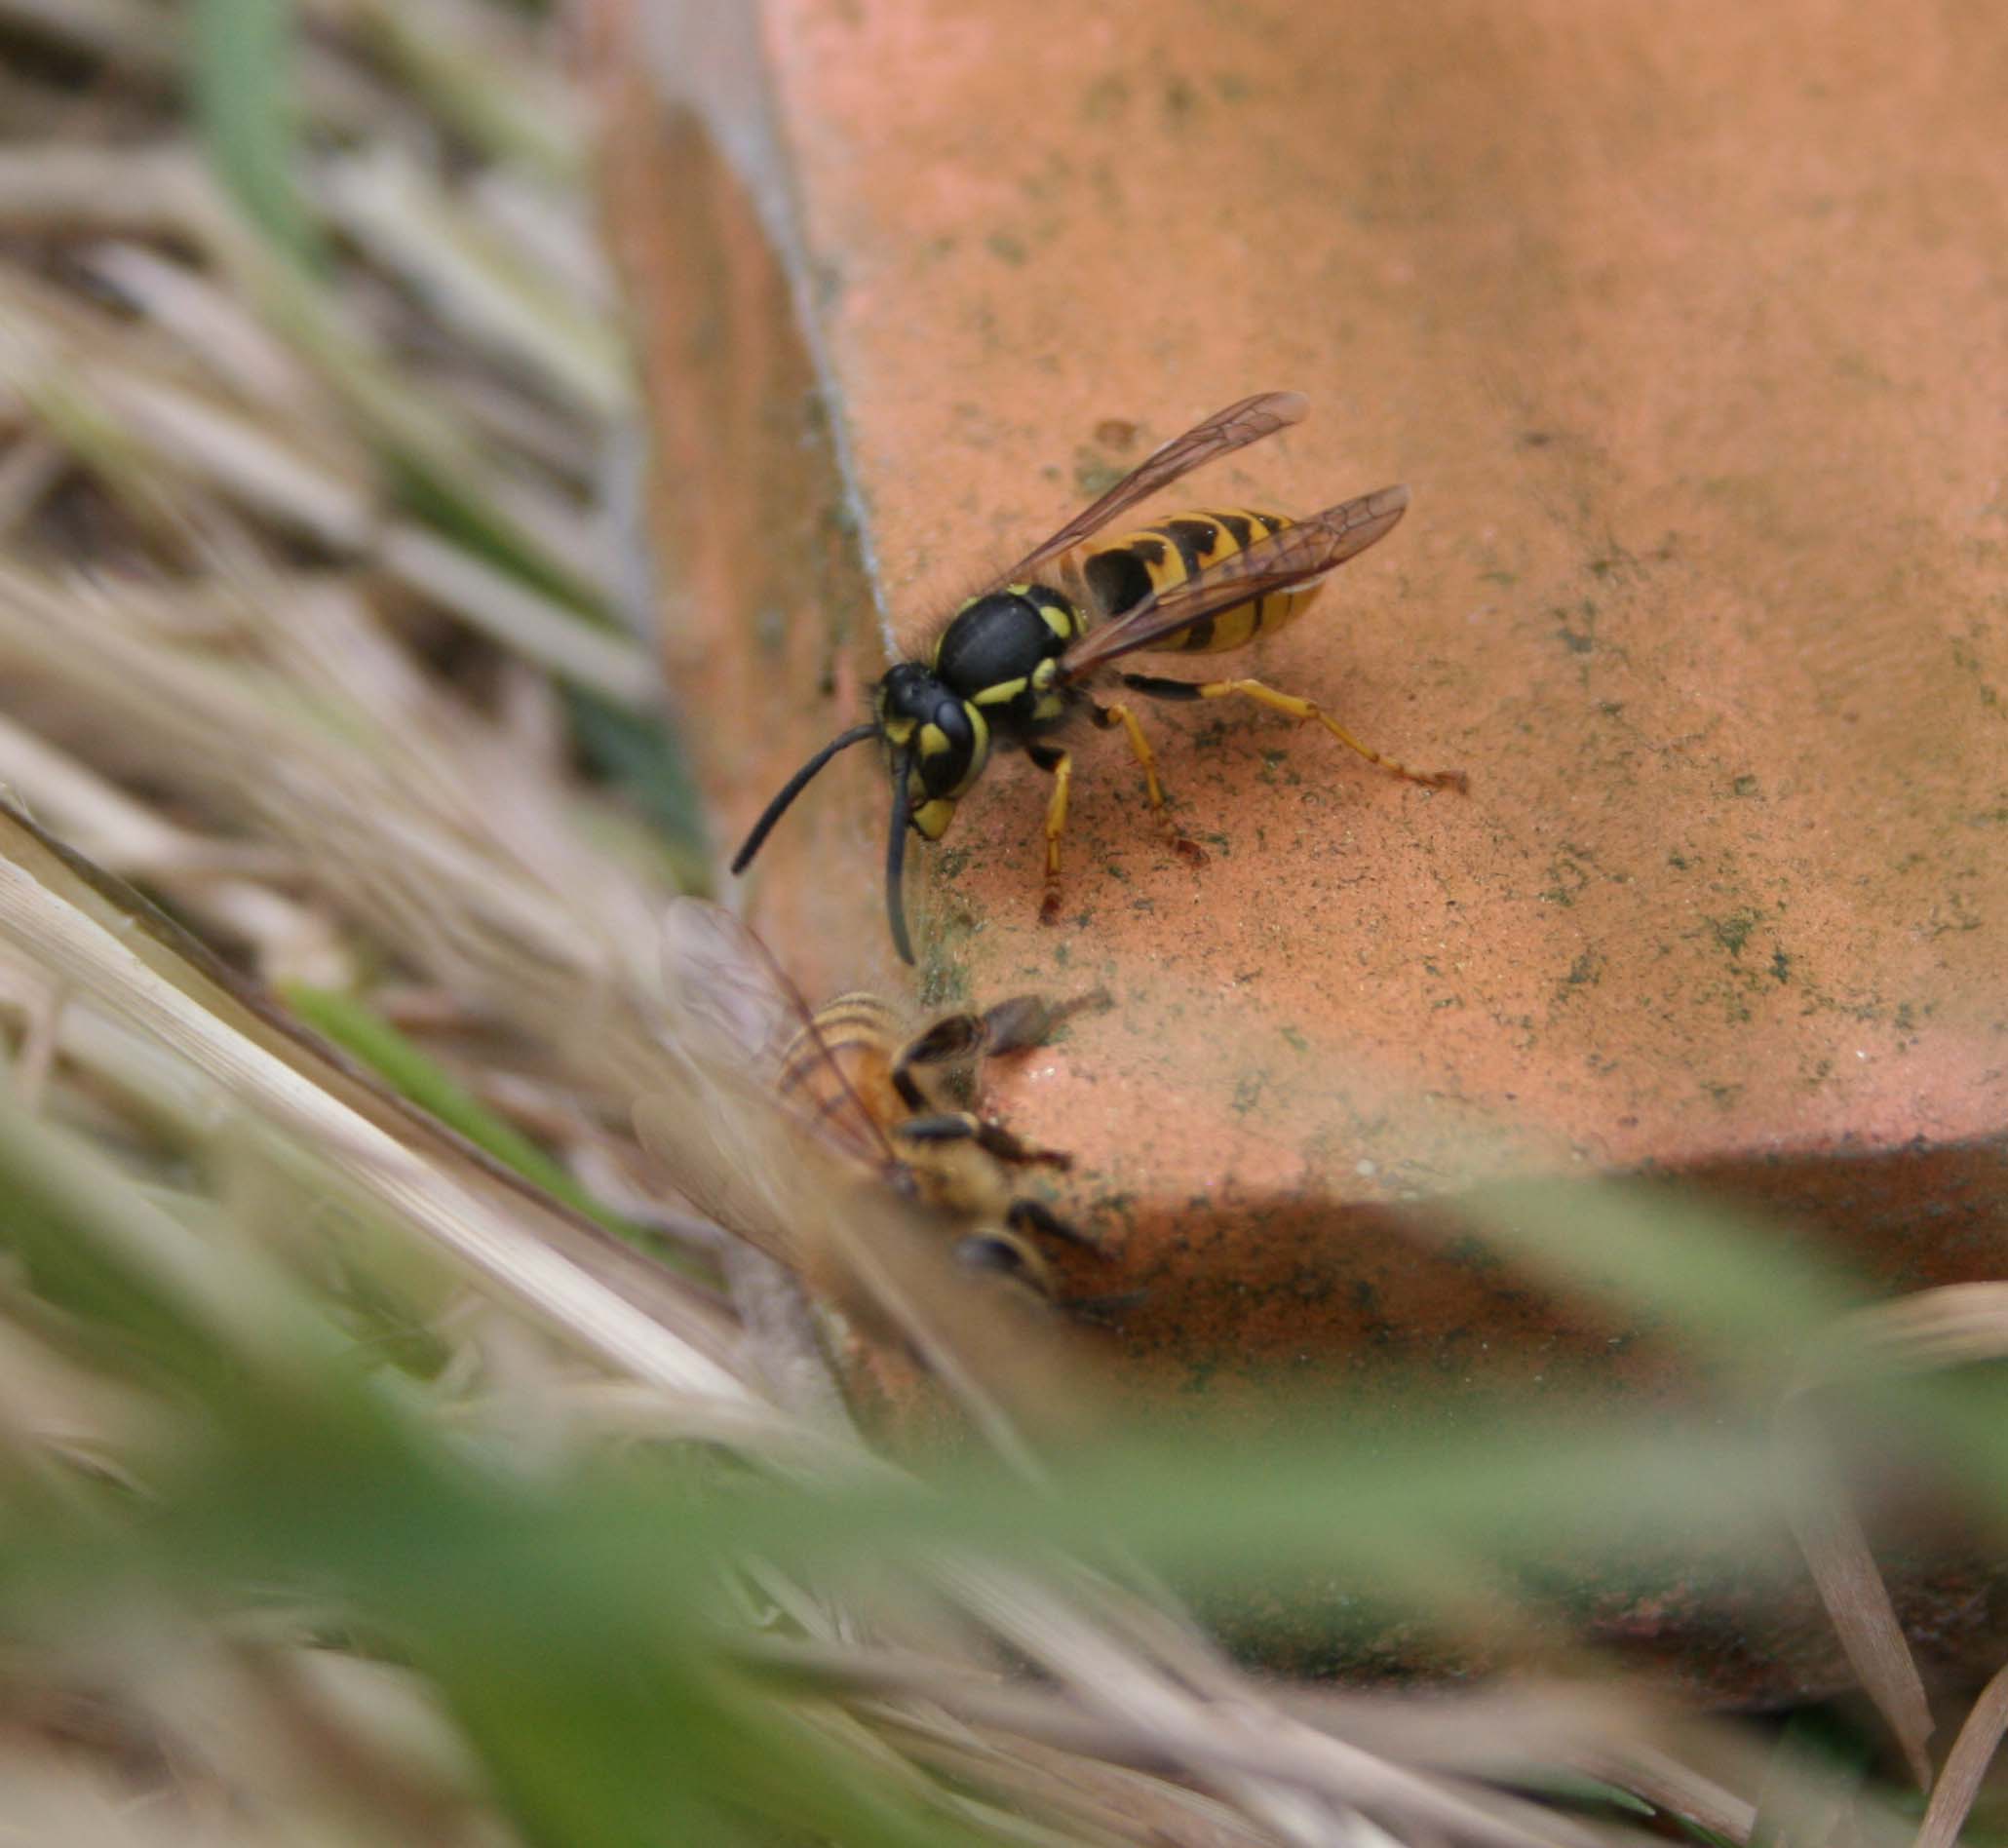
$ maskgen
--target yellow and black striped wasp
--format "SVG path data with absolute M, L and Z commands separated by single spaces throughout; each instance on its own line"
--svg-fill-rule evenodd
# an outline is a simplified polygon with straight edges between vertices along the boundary
M 742 873 L 791 802 L 839 751 L 875 737 L 885 745 L 892 785 L 885 897 L 895 946 L 904 961 L 914 960 L 902 903 L 907 831 L 939 841 L 996 748 L 1020 748 L 1055 779 L 1045 820 L 1044 921 L 1058 917 L 1060 851 L 1070 789 L 1071 755 L 1052 736 L 1083 713 L 1103 729 L 1121 726 L 1143 774 L 1151 809 L 1170 828 L 1153 751 L 1129 705 L 1098 703 L 1088 685 L 1120 659 L 1143 651 L 1220 654 L 1294 622 L 1327 575 L 1387 534 L 1407 510 L 1408 489 L 1391 485 L 1297 521 L 1270 513 L 1236 508 L 1178 516 L 1091 548 L 1087 543 L 1119 515 L 1190 472 L 1299 421 L 1309 406 L 1299 393 L 1265 393 L 1242 400 L 1170 442 L 951 616 L 922 658 L 900 662 L 873 687 L 871 718 L 840 735 L 809 759 L 767 805 L 731 865 Z M 1431 787 L 1466 787 L 1462 772 L 1413 772 L 1362 743 L 1316 704 L 1247 677 L 1195 682 L 1124 673 L 1120 685 L 1148 699 L 1172 702 L 1245 696 L 1299 721 L 1315 720 L 1354 751 L 1399 776 Z M 1202 851 L 1171 829 L 1173 845 L 1188 858 L 1203 859 Z

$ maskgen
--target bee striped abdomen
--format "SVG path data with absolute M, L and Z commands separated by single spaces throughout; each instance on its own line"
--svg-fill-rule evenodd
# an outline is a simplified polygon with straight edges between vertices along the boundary
M 1217 509 L 1180 515 L 1083 550 L 1076 569 L 1102 621 L 1118 617 L 1153 591 L 1166 590 L 1293 523 L 1287 517 L 1250 509 Z M 1202 620 L 1152 644 L 1152 652 L 1222 652 L 1243 646 L 1264 634 L 1274 633 L 1294 619 L 1316 590 L 1269 594 Z
M 781 1060 L 776 1089 L 794 1105 L 818 1121 L 841 1118 L 861 1108 L 878 1120 L 894 1120 L 919 1106 L 899 1095 L 893 1076 L 894 1059 L 903 1037 L 902 1017 L 889 1002 L 868 992 L 839 995 L 816 1012 L 812 1028 L 804 1028 L 789 1045 Z

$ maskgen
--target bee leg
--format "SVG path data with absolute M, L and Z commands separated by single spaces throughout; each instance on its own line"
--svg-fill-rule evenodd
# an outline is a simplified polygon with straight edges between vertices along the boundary
M 1092 1008 L 1104 1009 L 1113 1004 L 1107 990 L 1099 988 L 1083 996 L 1065 1002 L 1052 1002 L 1035 995 L 1017 996 L 996 1005 L 982 1015 L 983 1050 L 990 1057 L 1005 1057 L 1044 1045 L 1050 1040 L 1055 1029 L 1073 1014 Z
M 1198 684 L 1125 674 L 1123 683 L 1150 698 L 1169 701 L 1213 699 L 1238 695 L 1256 701 L 1300 722 L 1316 720 L 1342 744 L 1371 762 L 1407 780 L 1430 787 L 1468 789 L 1468 779 L 1462 771 L 1427 773 L 1415 771 L 1376 751 L 1352 736 L 1314 702 L 1280 692 L 1254 678 Z
M 1106 1328 L 1119 1328 L 1123 1316 L 1146 1300 L 1148 1290 L 1139 1288 L 1126 1292 L 1093 1297 L 1073 1297 L 1066 1299 L 1062 1306 L 1067 1314 L 1075 1319 Z
M 912 1066 L 952 1064 L 975 1057 L 987 1048 L 990 1017 L 964 1013 L 944 1017 L 901 1049 L 896 1061 L 896 1072 L 904 1072 Z
M 1041 1149 L 1027 1144 L 998 1125 L 984 1120 L 969 1112 L 942 1112 L 913 1117 L 899 1124 L 895 1133 L 901 1139 L 924 1142 L 970 1140 L 999 1161 L 1015 1165 L 1041 1165 L 1063 1169 L 1071 1166 L 1072 1158 L 1065 1152 Z
M 1163 828 L 1173 852 L 1193 865 L 1205 865 L 1207 858 L 1204 849 L 1181 833 L 1169 815 L 1156 766 L 1155 753 L 1134 712 L 1126 705 L 1116 704 L 1105 708 L 1090 705 L 1096 725 L 1105 730 L 1121 724 L 1133 753 L 1144 773 L 1148 799 L 1155 818 Z
M 1101 1251 L 1099 1242 L 1054 1213 L 1039 1201 L 1020 1197 L 1009 1204 L 1004 1216 L 1008 1227 L 1023 1234 L 1036 1234 L 1077 1245 L 1092 1251 Z
M 1058 923 L 1060 907 L 1060 844 L 1066 818 L 1071 777 L 1071 757 L 1067 751 L 1034 742 L 1027 747 L 1027 753 L 1036 766 L 1052 774 L 1055 780 L 1045 823 L 1045 860 L 1044 888 L 1039 920 L 1044 924 Z
M 1038 1254 L 1026 1249 L 1017 1240 L 995 1233 L 979 1233 L 962 1238 L 953 1249 L 954 1260 L 967 1271 L 1002 1277 L 1048 1301 L 1053 1297 L 1052 1280 Z

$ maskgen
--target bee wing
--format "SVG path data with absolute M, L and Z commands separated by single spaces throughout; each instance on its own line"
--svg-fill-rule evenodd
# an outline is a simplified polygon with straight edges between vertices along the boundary
M 892 1163 L 894 1154 L 883 1133 L 831 1059 L 806 1002 L 753 932 L 733 914 L 706 901 L 685 897 L 672 901 L 663 927 L 663 967 L 668 997 L 690 1055 L 712 1074 L 738 1071 L 762 1095 L 769 1110 L 789 1115 L 852 1158 L 875 1165 Z M 774 1090 L 784 1054 L 803 1035 L 809 1036 L 837 1078 L 815 1117 L 791 1109 Z
M 1029 580 L 1044 565 L 1102 528 L 1124 511 L 1206 464 L 1303 419 L 1309 403 L 1300 393 L 1273 392 L 1255 395 L 1231 405 L 1159 447 L 1132 472 L 995 581 L 1000 584 Z
M 709 1057 L 724 1060 L 742 1059 L 755 1066 L 776 1057 L 798 1023 L 799 1001 L 752 930 L 721 905 L 684 896 L 672 901 L 663 920 L 661 943 L 662 971 L 672 1010 L 683 1031 L 701 1040 Z
M 811 1169 L 821 1153 L 807 1137 L 793 1136 L 776 1104 L 738 1075 L 721 1078 L 693 1063 L 636 1099 L 631 1115 L 639 1140 L 697 1212 L 785 1265 L 796 1266 L 798 1253 L 791 1190 L 774 1184 L 774 1175 L 795 1176 Z
M 1093 629 L 1060 657 L 1059 677 L 1063 684 L 1118 658 L 1151 648 L 1183 628 L 1265 595 L 1299 590 L 1314 583 L 1383 537 L 1399 521 L 1409 503 L 1408 488 L 1396 485 L 1348 501 L 1277 532 L 1176 584 L 1148 595 L 1113 620 Z

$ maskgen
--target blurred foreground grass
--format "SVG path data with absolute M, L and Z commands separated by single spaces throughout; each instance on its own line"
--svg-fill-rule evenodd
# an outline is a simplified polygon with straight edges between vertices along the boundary
M 2008 1504 L 2008 1438 L 1993 1389 L 2008 1309 L 1989 1285 L 1873 1309 L 1723 1213 L 1628 1194 L 1538 1189 L 1472 1204 L 1475 1228 L 1538 1279 L 1648 1310 L 1708 1363 L 1709 1393 L 1677 1407 L 1366 1420 L 1349 1404 L 1308 1403 L 1273 1447 L 1080 1422 L 1048 1437 L 977 1345 L 946 1369 L 990 1441 L 896 1463 L 869 1447 L 776 1301 L 773 1270 L 671 1195 L 722 1190 L 649 1168 L 628 1126 L 637 1095 L 679 1098 L 692 1160 L 762 1126 L 736 1074 L 697 1070 L 656 979 L 658 915 L 707 866 L 653 663 L 635 397 L 615 301 L 577 192 L 587 135 L 544 24 L 504 5 L 0 0 L 10 137 L 0 152 L 0 1050 L 5 1266 L 0 1272 L 0 1823 L 27 1840 L 1465 1842 L 1950 1840 L 1967 1817 L 2008 1704 L 1991 1686 L 1945 1756 L 1856 1511 L 1925 1486 L 1996 1549 Z M 1692 1714 L 1620 1684 L 1572 1638 L 1570 1586 L 1662 1572 L 1760 1602 L 1801 1588 L 1809 1566 L 1872 1705 L 1838 1749 Z M 1347 1694 L 1248 1674 L 1188 1614 L 1308 1583 L 1441 1652 L 1499 1665 L 1487 1686 Z M 792 1208 L 870 1236 L 892 1209 L 803 1175 Z M 261 996 L 278 989 L 356 1061 L 294 1030 Z

